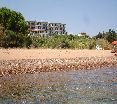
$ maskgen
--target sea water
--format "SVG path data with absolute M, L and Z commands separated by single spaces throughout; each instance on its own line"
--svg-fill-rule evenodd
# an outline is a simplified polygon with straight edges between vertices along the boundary
M 105 68 L 103 69 L 83 70 L 64 72 L 49 72 L 43 73 L 45 72 L 32 74 L 10 75 L 7 75 L 3 77 L 0 77 L 0 104 L 117 104 L 117 68 Z

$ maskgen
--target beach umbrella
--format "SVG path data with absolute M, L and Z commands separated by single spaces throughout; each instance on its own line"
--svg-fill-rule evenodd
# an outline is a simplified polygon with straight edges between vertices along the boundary
M 117 41 L 113 41 L 112 44 L 116 45 L 117 43 Z

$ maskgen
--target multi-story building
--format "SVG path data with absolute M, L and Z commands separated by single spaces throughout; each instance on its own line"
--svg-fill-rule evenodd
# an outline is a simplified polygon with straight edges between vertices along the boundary
M 34 34 L 39 34 L 43 36 L 45 36 L 55 34 L 67 34 L 66 29 L 65 31 L 65 26 L 66 24 L 59 23 L 55 23 L 43 22 L 29 21 L 27 21 L 27 23 L 29 27 L 30 34 L 36 35 Z

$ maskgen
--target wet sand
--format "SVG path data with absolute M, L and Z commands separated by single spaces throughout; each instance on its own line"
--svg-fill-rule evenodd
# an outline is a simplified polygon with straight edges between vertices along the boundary
M 111 50 L 71 50 L 67 49 L 63 50 L 51 49 L 0 49 L 0 76 L 12 74 L 32 73 L 38 72 L 42 72 L 61 71 L 66 71 L 75 70 L 92 69 L 106 67 L 116 67 L 117 65 L 117 57 L 113 55 L 110 51 Z

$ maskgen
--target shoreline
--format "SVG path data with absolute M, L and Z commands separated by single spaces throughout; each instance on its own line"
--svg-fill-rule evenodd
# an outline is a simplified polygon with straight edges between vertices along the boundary
M 116 67 L 117 65 L 117 57 L 112 56 L 110 57 L 83 57 L 67 59 L 59 59 L 61 58 L 55 59 L 31 59 L 9 60 L 0 60 L 0 76 L 3 76 L 13 74 L 17 74 L 34 73 L 47 72 L 58 71 L 62 71 L 79 70 L 89 70 L 94 69 L 107 67 L 111 68 L 112 67 Z
M 61 71 L 80 70 L 87 70 L 99 68 L 110 67 L 117 67 L 117 57 L 112 54 L 111 51 L 112 50 L 85 50 L 59 49 L 0 49 L 0 76 L 2 76 L 12 74 L 17 74 L 30 73 L 34 73 L 38 72 L 38 73 L 42 72 Z

